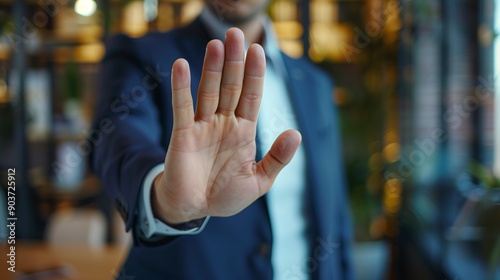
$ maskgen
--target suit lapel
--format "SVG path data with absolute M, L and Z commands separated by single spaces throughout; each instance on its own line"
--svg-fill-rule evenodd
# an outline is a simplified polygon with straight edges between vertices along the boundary
M 330 194 L 331 189 L 324 185 L 321 174 L 327 168 L 321 164 L 317 154 L 322 152 L 317 147 L 319 139 L 323 137 L 323 130 L 326 125 L 325 123 L 330 121 L 327 116 L 322 116 L 321 112 L 318 111 L 316 99 L 311 96 L 312 92 L 316 88 L 312 87 L 307 73 L 301 68 L 297 64 L 293 59 L 283 55 L 287 76 L 287 83 L 290 96 L 303 139 L 303 144 L 306 152 L 307 192 L 308 199 L 307 203 L 312 214 L 313 236 L 327 232 L 328 220 L 325 215 L 329 215 L 330 206 L 328 202 L 332 197 Z

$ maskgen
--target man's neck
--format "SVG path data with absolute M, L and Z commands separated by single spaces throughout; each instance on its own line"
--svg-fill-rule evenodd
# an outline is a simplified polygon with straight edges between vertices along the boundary
M 241 29 L 244 33 L 247 44 L 258 43 L 262 44 L 265 35 L 264 30 L 265 14 L 261 13 L 250 20 L 243 23 L 232 23 L 228 21 L 221 21 L 219 17 L 214 13 L 212 9 L 205 8 L 202 13 L 201 17 L 203 22 L 208 25 L 209 32 L 211 32 L 211 35 L 219 39 L 224 40 L 225 30 L 230 27 L 237 27 Z
M 245 36 L 246 41 L 248 44 L 257 43 L 262 44 L 264 32 L 263 25 L 264 18 L 264 14 L 260 14 L 253 19 L 249 22 L 247 22 L 244 24 L 236 26 L 242 30 Z

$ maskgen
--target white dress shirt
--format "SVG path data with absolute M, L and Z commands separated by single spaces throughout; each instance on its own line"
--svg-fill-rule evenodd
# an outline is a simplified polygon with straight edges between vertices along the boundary
M 305 186 L 306 188 L 305 152 L 301 144 L 296 154 L 290 163 L 281 171 L 267 195 L 267 201 L 273 235 L 272 253 L 271 258 L 275 280 L 290 279 L 310 279 L 303 268 L 309 255 L 309 247 L 306 235 L 307 225 L 304 208 Z M 277 42 L 269 20 L 263 23 L 265 32 L 263 46 L 266 53 L 267 63 L 264 86 L 264 92 L 258 120 L 257 130 L 259 150 L 266 154 L 276 138 L 284 131 L 288 129 L 298 129 L 298 125 L 289 96 L 285 78 L 287 74 Z M 155 218 L 152 212 L 150 198 L 151 187 L 155 177 L 163 171 L 163 163 L 152 169 L 145 178 L 138 208 L 140 230 L 147 239 L 156 236 L 199 234 L 209 221 L 209 216 L 204 220 L 201 226 L 186 230 L 180 230 L 170 227 Z M 201 19 L 214 38 L 224 39 L 226 30 L 230 27 L 221 22 L 206 8 L 201 15 Z

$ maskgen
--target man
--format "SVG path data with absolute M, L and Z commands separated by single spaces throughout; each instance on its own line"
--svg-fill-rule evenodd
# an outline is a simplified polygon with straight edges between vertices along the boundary
M 139 39 L 117 36 L 110 42 L 102 67 L 101 93 L 94 127 L 104 135 L 102 141 L 93 141 L 92 166 L 116 202 L 128 229 L 133 229 L 135 242 L 120 274 L 145 279 L 353 279 L 350 252 L 350 227 L 336 115 L 331 102 L 332 87 L 325 75 L 305 60 L 293 60 L 280 52 L 264 11 L 268 0 L 242 0 L 235 2 L 216 0 L 207 0 L 207 9 L 189 26 L 166 33 L 153 33 Z

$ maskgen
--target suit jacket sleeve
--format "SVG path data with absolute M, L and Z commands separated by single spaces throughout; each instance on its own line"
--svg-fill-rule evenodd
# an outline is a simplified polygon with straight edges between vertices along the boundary
M 158 164 L 164 162 L 166 150 L 161 144 L 161 130 L 158 110 L 155 104 L 154 94 L 159 83 L 158 77 L 149 73 L 135 45 L 136 41 L 122 35 L 118 35 L 110 40 L 107 46 L 107 52 L 101 66 L 99 93 L 95 114 L 95 118 L 89 139 L 91 149 L 90 162 L 91 168 L 101 179 L 108 193 L 117 204 L 118 209 L 125 221 L 127 231 L 131 229 L 134 223 L 136 207 L 142 183 L 148 171 Z

